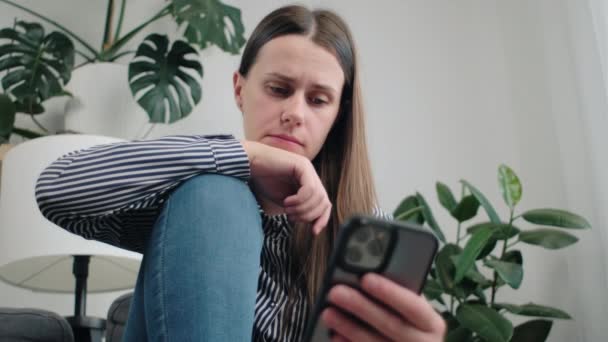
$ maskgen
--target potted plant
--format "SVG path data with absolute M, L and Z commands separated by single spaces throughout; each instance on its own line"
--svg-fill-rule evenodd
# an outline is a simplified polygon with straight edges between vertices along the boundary
M 198 59 L 198 52 L 212 44 L 231 54 L 238 54 L 245 41 L 240 9 L 225 4 L 218 0 L 169 0 L 155 15 L 123 34 L 122 30 L 127 0 L 116 1 L 108 0 L 102 48 L 98 51 L 74 32 L 40 13 L 9 0 L 0 0 L 0 4 L 15 7 L 36 17 L 57 29 L 47 34 L 40 23 L 17 21 L 12 26 L 0 29 L 0 71 L 4 93 L 0 93 L 0 139 L 7 139 L 12 132 L 30 138 L 41 134 L 36 132 L 15 128 L 14 123 L 15 112 L 27 114 L 36 122 L 36 116 L 44 112 L 44 102 L 52 97 L 71 95 L 65 88 L 71 78 L 73 70 L 87 64 L 97 62 L 114 62 L 121 57 L 132 56 L 128 68 L 128 84 L 133 96 L 146 113 L 151 123 L 171 123 L 186 117 L 201 100 L 202 91 L 199 79 L 203 77 L 203 68 Z M 165 17 L 171 17 L 179 27 L 184 40 L 179 39 L 170 44 L 169 39 L 166 35 L 155 33 L 146 36 L 135 51 L 126 50 L 125 46 L 150 24 Z M 75 65 L 76 55 L 84 59 L 83 63 Z M 113 26 L 116 13 L 118 17 L 117 25 Z
M 501 287 L 508 286 L 517 290 L 523 281 L 523 255 L 516 245 L 527 244 L 551 250 L 563 248 L 578 242 L 578 238 L 566 230 L 589 229 L 590 225 L 586 219 L 576 214 L 561 209 L 534 209 L 516 213 L 516 207 L 522 196 L 522 185 L 516 174 L 507 166 L 501 165 L 498 170 L 498 180 L 503 199 L 509 210 L 509 219 L 501 218 L 483 193 L 465 179 L 461 181 L 461 195 L 458 200 L 447 185 L 437 181 L 436 189 L 439 202 L 457 222 L 457 232 L 455 238 L 450 241 L 445 237 L 426 200 L 420 193 L 406 197 L 394 211 L 394 219 L 409 221 L 419 224 L 427 224 L 441 242 L 441 247 L 435 259 L 423 292 L 427 299 L 433 302 L 446 320 L 448 327 L 446 341 L 488 341 L 492 342 L 521 341 L 545 341 L 552 327 L 552 319 L 571 319 L 566 312 L 550 306 L 533 303 L 506 303 L 499 301 L 497 294 Z M 483 208 L 489 220 L 472 224 L 465 228 L 464 223 L 476 217 L 479 207 Z M 510 315 L 537 317 L 515 327 L 510 319 Z M 524 221 L 542 227 L 524 230 L 521 225 Z

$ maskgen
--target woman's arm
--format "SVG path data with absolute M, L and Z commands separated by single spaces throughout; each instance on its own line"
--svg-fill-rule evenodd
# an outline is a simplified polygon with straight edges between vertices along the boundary
M 54 162 L 41 173 L 36 186 L 36 197 L 42 214 L 56 224 L 75 234 L 132 250 L 141 251 L 146 236 L 153 225 L 167 194 L 183 181 L 202 173 L 218 173 L 248 180 L 250 175 L 248 156 L 239 141 L 228 135 L 218 136 L 171 136 L 153 140 L 128 142 L 97 146 L 68 154 Z

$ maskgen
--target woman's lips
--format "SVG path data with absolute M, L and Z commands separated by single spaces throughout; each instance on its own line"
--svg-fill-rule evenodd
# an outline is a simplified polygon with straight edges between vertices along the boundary
M 299 146 L 303 146 L 301 142 L 295 138 L 290 136 L 284 135 L 271 135 L 269 136 L 280 141 L 284 142 L 297 145 Z

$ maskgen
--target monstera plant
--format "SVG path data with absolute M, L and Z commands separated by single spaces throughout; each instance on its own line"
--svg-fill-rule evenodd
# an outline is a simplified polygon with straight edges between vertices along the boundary
M 433 302 L 446 320 L 448 327 L 447 342 L 485 341 L 494 342 L 543 342 L 548 337 L 554 319 L 571 319 L 570 315 L 559 309 L 547 305 L 521 300 L 516 303 L 499 302 L 498 292 L 505 285 L 517 290 L 522 284 L 524 272 L 523 255 L 517 246 L 523 244 L 541 247 L 550 250 L 561 249 L 577 242 L 578 238 L 567 231 L 591 228 L 588 220 L 578 215 L 564 210 L 548 208 L 525 210 L 519 213 L 516 208 L 522 196 L 522 185 L 516 174 L 507 165 L 500 165 L 498 172 L 498 184 L 509 213 L 508 218 L 501 218 L 486 196 L 468 181 L 461 180 L 461 196 L 457 199 L 448 186 L 440 182 L 436 184 L 437 195 L 440 203 L 456 221 L 456 237 L 450 241 L 446 238 L 423 195 L 419 193 L 406 197 L 394 212 L 395 219 L 428 225 L 441 242 L 441 247 L 435 259 L 423 292 L 429 301 Z M 511 315 L 536 317 L 514 327 L 510 319 Z M 466 222 L 476 217 L 481 206 L 487 218 L 465 227 Z M 541 227 L 523 229 L 523 223 Z
M 203 67 L 199 61 L 197 52 L 213 44 L 229 54 L 238 54 L 245 41 L 240 9 L 225 4 L 218 0 L 170 0 L 153 16 L 123 35 L 121 31 L 127 0 L 116 1 L 108 0 L 102 48 L 97 50 L 75 33 L 44 15 L 9 0 L 0 0 L 3 4 L 15 7 L 40 19 L 57 30 L 47 34 L 40 23 L 17 21 L 11 26 L 0 30 L 0 75 L 4 92 L 0 94 L 0 140 L 7 140 L 12 132 L 30 138 L 41 134 L 14 127 L 15 113 L 29 114 L 42 131 L 46 132 L 45 128 L 36 121 L 36 116 L 44 112 L 44 102 L 52 97 L 70 95 L 65 89 L 74 69 L 86 64 L 96 62 L 113 62 L 122 57 L 132 55 L 128 73 L 129 86 L 134 97 L 148 115 L 151 123 L 171 123 L 186 117 L 201 100 L 202 92 L 200 81 L 203 76 Z M 127 50 L 125 46 L 150 24 L 165 17 L 171 17 L 179 27 L 183 40 L 177 39 L 171 45 L 167 35 L 153 33 L 143 39 L 136 51 Z M 84 61 L 75 67 L 76 56 Z M 114 29 L 113 25 L 116 13 L 119 19 Z

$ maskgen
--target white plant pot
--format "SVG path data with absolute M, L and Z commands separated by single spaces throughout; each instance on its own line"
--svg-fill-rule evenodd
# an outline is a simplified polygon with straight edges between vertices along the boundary
M 132 95 L 128 83 L 128 66 L 115 63 L 92 63 L 79 68 L 73 72 L 72 78 L 68 84 L 67 88 L 73 95 L 66 105 L 65 124 L 65 129 L 69 131 L 127 139 L 140 139 L 149 126 L 148 117 L 144 110 L 137 104 Z
M 48 134 L 54 134 L 63 131 L 65 126 L 64 120 L 65 114 L 65 107 L 69 98 L 65 96 L 61 96 L 59 97 L 54 97 L 47 100 L 43 103 L 45 109 L 44 113 L 34 115 L 35 120 L 47 130 L 48 130 Z M 22 113 L 17 113 L 15 121 L 15 127 L 41 133 L 45 133 L 33 121 L 31 115 Z M 28 140 L 16 134 L 12 134 L 10 141 L 16 144 Z

